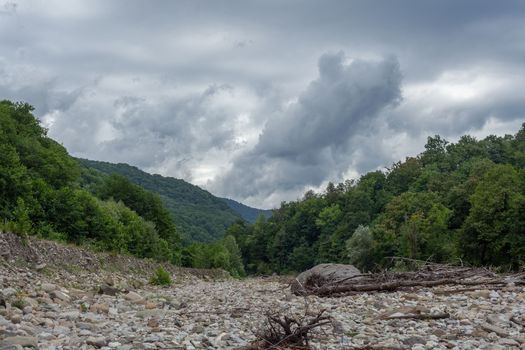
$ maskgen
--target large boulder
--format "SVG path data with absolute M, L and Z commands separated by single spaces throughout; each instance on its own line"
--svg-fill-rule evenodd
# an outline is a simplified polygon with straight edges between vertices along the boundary
M 329 283 L 336 283 L 351 279 L 358 279 L 361 273 L 354 265 L 338 264 L 327 263 L 317 265 L 310 269 L 299 274 L 291 285 L 291 289 L 294 294 L 299 295 L 304 294 L 309 287 L 318 286 Z

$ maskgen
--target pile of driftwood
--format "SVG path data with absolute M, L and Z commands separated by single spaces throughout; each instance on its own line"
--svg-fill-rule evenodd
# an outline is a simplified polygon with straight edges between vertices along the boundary
M 479 289 L 484 286 L 490 286 L 491 289 L 500 288 L 510 285 L 525 285 L 525 273 L 500 275 L 486 268 L 460 267 L 456 266 L 436 264 L 431 263 L 420 266 L 413 271 L 405 272 L 386 271 L 372 274 L 360 274 L 341 280 L 337 280 L 324 276 L 313 274 L 294 292 L 301 295 L 334 296 L 339 296 L 369 292 L 392 292 L 400 290 L 409 290 L 415 288 L 420 288 L 442 286 L 455 286 L 455 292 Z
M 272 349 L 277 350 L 283 349 L 298 350 L 310 350 L 309 339 L 309 333 L 315 328 L 331 323 L 331 318 L 325 314 L 325 310 L 323 310 L 313 315 L 309 314 L 307 310 L 301 318 L 295 315 L 281 315 L 277 313 L 268 313 L 265 325 L 263 328 L 255 333 L 256 339 L 250 345 L 239 348 L 238 350 L 268 350 Z

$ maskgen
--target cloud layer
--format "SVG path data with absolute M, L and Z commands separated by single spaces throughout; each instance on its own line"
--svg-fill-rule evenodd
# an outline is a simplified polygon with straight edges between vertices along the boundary
M 370 2 L 362 0 L 324 2 L 314 1 L 176 1 L 158 1 L 153 4 L 136 0 L 78 0 L 71 2 L 48 0 L 0 0 L 0 98 L 27 101 L 35 106 L 37 116 L 47 125 L 50 135 L 64 144 L 76 156 L 132 164 L 149 171 L 185 179 L 215 192 L 256 206 L 269 207 L 301 197 L 305 190 L 323 188 L 328 181 L 341 181 L 422 151 L 427 136 L 439 134 L 453 141 L 466 132 L 478 137 L 515 132 L 523 121 L 525 78 L 525 3 L 519 1 L 496 2 L 488 0 L 424 2 L 412 0 Z
M 271 198 L 278 197 L 280 191 L 295 193 L 302 191 L 309 186 L 318 186 L 328 179 L 340 179 L 352 162 L 353 154 L 356 148 L 353 144 L 354 136 L 370 132 L 368 127 L 381 111 L 388 107 L 395 106 L 401 99 L 401 75 L 398 62 L 393 58 L 376 61 L 355 60 L 347 64 L 343 51 L 336 54 L 325 54 L 320 57 L 318 65 L 320 75 L 285 110 L 268 120 L 259 137 L 258 143 L 250 150 L 235 158 L 230 171 L 220 175 L 217 185 L 220 192 L 236 194 L 244 198 Z

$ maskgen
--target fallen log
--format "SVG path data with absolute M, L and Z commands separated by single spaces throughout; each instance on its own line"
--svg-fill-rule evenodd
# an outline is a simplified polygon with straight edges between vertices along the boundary
M 325 296 L 342 293 L 351 292 L 358 292 L 381 291 L 393 292 L 401 288 L 412 287 L 433 287 L 443 285 L 505 285 L 506 283 L 501 280 L 480 280 L 472 281 L 449 279 L 444 279 L 440 280 L 433 280 L 411 281 L 399 280 L 390 282 L 366 284 L 352 284 L 330 285 L 325 285 L 313 290 L 309 290 L 310 294 L 314 294 L 320 296 Z
M 364 345 L 366 346 L 350 347 L 347 349 L 352 350 L 404 350 L 409 349 L 408 347 L 399 345 L 400 346 L 394 345 Z
M 494 289 L 499 289 L 511 285 L 525 285 L 525 274 L 521 273 L 512 275 L 499 275 L 485 268 L 452 267 L 448 265 L 428 264 L 416 271 L 400 272 L 393 272 L 387 271 L 374 274 L 361 274 L 336 281 L 312 273 L 305 282 L 297 288 L 291 290 L 297 295 L 337 296 L 370 292 L 392 292 L 416 287 L 425 288 L 432 288 L 438 286 L 459 286 L 458 290 L 467 290 L 479 286 L 489 286 Z
M 400 314 L 398 315 L 394 314 L 383 318 L 389 320 L 394 319 L 414 319 L 423 320 L 440 319 L 449 318 L 451 314 L 447 313 L 426 314 L 422 314 L 417 313 L 413 314 Z

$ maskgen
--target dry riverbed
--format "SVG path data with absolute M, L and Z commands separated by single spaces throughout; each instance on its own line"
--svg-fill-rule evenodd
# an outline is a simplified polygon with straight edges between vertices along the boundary
M 333 321 L 312 333 L 311 344 L 316 349 L 353 349 L 357 348 L 412 349 L 525 349 L 525 338 L 522 334 L 525 321 L 525 293 L 523 288 L 511 285 L 499 290 L 483 289 L 451 293 L 439 288 L 390 293 L 361 294 L 337 298 L 299 297 L 292 294 L 284 279 L 274 278 L 226 279 L 209 274 L 195 275 L 190 271 L 174 271 L 174 284 L 168 288 L 147 285 L 148 275 L 108 268 L 91 269 L 81 268 L 72 262 L 70 268 L 54 265 L 51 260 L 37 264 L 16 260 L 12 253 L 0 256 L 0 349 L 185 349 L 234 349 L 255 340 L 254 332 L 260 329 L 268 311 L 294 314 L 298 316 L 326 309 Z M 398 318 L 418 314 L 431 315 L 450 314 L 447 318 L 433 319 Z M 97 292 L 102 287 L 104 294 Z

